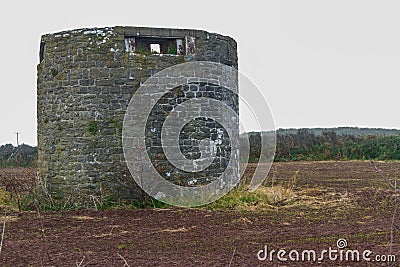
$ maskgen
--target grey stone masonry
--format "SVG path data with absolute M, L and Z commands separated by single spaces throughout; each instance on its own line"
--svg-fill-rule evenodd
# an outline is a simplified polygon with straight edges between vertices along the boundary
M 39 177 L 54 200 L 60 203 L 70 202 L 71 205 L 82 206 L 96 199 L 125 200 L 138 199 L 143 193 L 131 178 L 125 160 L 122 145 L 122 130 L 124 117 L 129 103 L 136 90 L 151 76 L 168 67 L 189 61 L 208 61 L 220 63 L 238 68 L 237 43 L 230 37 L 200 30 L 128 27 L 112 27 L 70 30 L 42 36 L 40 47 L 40 62 L 38 66 L 37 93 L 38 142 L 39 160 Z M 202 96 L 209 96 L 226 103 L 238 112 L 238 98 L 217 85 L 198 83 L 193 83 L 173 89 L 161 99 L 158 107 L 152 110 L 146 128 L 146 149 L 156 168 L 160 168 L 160 173 L 174 173 L 174 184 L 187 184 L 191 177 L 185 177 L 185 173 L 172 167 L 167 161 L 162 152 L 159 133 L 151 130 L 161 127 L 166 115 L 178 104 L 189 99 Z M 194 120 L 182 129 L 180 143 L 182 153 L 190 160 L 198 157 L 198 140 L 205 138 L 216 139 L 227 132 L 214 121 L 204 118 Z M 214 161 L 208 172 L 204 172 L 199 180 L 205 182 L 223 172 L 230 150 L 229 139 L 224 139 L 218 151 L 218 159 Z

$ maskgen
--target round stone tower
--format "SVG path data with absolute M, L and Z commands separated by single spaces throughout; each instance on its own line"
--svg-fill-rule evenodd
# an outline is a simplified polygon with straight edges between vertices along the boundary
M 129 103 L 134 93 L 147 79 L 163 69 L 182 63 L 194 61 L 209 61 L 223 64 L 237 68 L 238 64 L 236 42 L 230 37 L 198 30 L 128 27 L 114 27 L 71 30 L 42 36 L 40 46 L 40 62 L 38 66 L 37 97 L 39 176 L 53 200 L 77 206 L 104 200 L 138 199 L 143 193 L 130 176 L 124 156 L 122 144 L 122 132 L 124 117 Z M 183 95 L 172 95 L 182 100 L 200 95 L 199 90 L 207 91 L 208 96 L 219 95 L 219 100 L 227 102 L 238 113 L 238 101 L 236 97 L 219 88 L 200 83 L 173 90 Z M 182 139 L 197 139 L 189 132 L 194 132 L 201 138 L 221 137 L 223 130 L 218 128 L 218 123 L 197 119 L 185 126 Z M 157 120 L 158 113 L 154 111 L 152 122 L 147 124 L 149 128 L 146 149 L 156 159 L 160 152 L 160 147 L 152 145 L 151 138 L 157 137 L 155 128 L 162 127 L 162 122 Z M 203 176 L 210 177 L 211 172 L 219 173 L 224 167 L 225 152 L 230 154 L 230 146 L 226 143 L 221 146 L 224 151 L 214 165 L 214 169 Z M 187 157 L 197 158 L 196 142 L 184 142 Z M 193 181 L 180 172 L 173 182 L 179 184 L 187 184 Z M 165 111 L 160 118 L 165 116 L 177 103 L 164 103 Z M 160 164 L 161 168 L 166 168 L 169 164 Z

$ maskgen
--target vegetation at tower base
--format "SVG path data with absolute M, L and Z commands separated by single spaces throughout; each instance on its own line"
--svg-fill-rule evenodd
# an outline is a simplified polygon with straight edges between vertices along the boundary
M 193 61 L 208 61 L 220 63 L 237 68 L 237 44 L 232 38 L 199 30 L 147 28 L 139 27 L 118 27 L 112 27 L 70 30 L 58 33 L 43 35 L 41 39 L 37 83 L 38 155 L 38 172 L 40 180 L 54 201 L 68 205 L 84 206 L 107 201 L 143 200 L 143 194 L 131 177 L 125 162 L 122 146 L 122 129 L 124 116 L 130 100 L 135 92 L 147 79 L 163 69 L 182 63 Z M 150 145 L 147 149 L 149 156 L 155 156 L 159 151 Z M 154 124 L 161 125 L 157 115 L 151 119 Z M 146 138 L 153 138 L 150 130 Z

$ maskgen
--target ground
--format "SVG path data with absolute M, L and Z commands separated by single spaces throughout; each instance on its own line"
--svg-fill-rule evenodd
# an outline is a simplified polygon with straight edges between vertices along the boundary
M 347 249 L 370 250 L 375 254 L 396 254 L 400 263 L 400 234 L 392 223 L 395 204 L 394 192 L 380 174 L 393 182 L 400 176 L 400 162 L 376 163 L 381 172 L 377 173 L 370 162 L 300 162 L 296 163 L 274 163 L 265 185 L 283 184 L 293 191 L 291 197 L 277 202 L 271 206 L 249 201 L 247 209 L 231 210 L 211 210 L 206 208 L 186 209 L 172 207 L 163 209 L 118 209 L 99 211 L 79 211 L 43 212 L 40 217 L 34 212 L 14 212 L 7 217 L 4 239 L 0 257 L 0 261 L 3 266 L 314 266 L 399 266 L 395 264 L 371 262 L 361 262 L 329 261 L 326 256 L 322 263 L 298 262 L 279 262 L 275 256 L 273 261 L 259 261 L 256 254 L 267 245 L 269 250 L 273 249 L 298 250 L 312 249 L 319 252 L 330 247 L 337 249 L 336 241 L 340 238 L 347 239 Z M 394 215 L 394 222 L 400 224 L 400 216 Z

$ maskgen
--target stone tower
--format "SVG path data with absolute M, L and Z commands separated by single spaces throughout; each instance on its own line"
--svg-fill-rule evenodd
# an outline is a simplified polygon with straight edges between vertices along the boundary
M 69 201 L 71 205 L 83 205 L 96 198 L 116 200 L 137 198 L 142 192 L 131 178 L 125 160 L 122 145 L 122 129 L 124 117 L 130 100 L 135 92 L 147 79 L 163 69 L 182 63 L 194 61 L 208 61 L 220 63 L 237 68 L 238 64 L 236 43 L 232 38 L 200 30 L 172 29 L 133 27 L 119 27 L 113 27 L 71 30 L 42 36 L 40 46 L 40 62 L 38 66 L 37 94 L 39 169 L 39 177 L 55 201 L 65 202 Z M 196 158 L 196 136 L 190 134 L 191 131 L 201 138 L 213 138 L 224 131 L 206 120 L 195 120 L 184 127 L 183 138 L 192 142 L 184 142 L 186 156 Z M 238 97 L 228 95 L 222 88 L 199 84 L 173 89 L 177 92 L 182 92 L 182 96 L 172 95 L 180 101 L 206 93 L 227 103 L 238 112 Z M 151 143 L 153 131 L 149 131 L 145 146 L 150 156 L 161 160 L 160 169 L 170 168 L 169 164 L 162 164 L 161 148 Z M 213 169 L 204 175 L 212 179 L 212 173 L 221 172 L 225 165 L 226 153 L 230 153 L 228 144 L 222 144 L 218 162 L 214 162 Z M 191 182 L 179 171 L 173 182 L 177 184 L 186 184 Z M 155 112 L 155 117 L 148 127 L 163 127 Z M 178 103 L 164 102 L 164 111 L 168 113 Z

